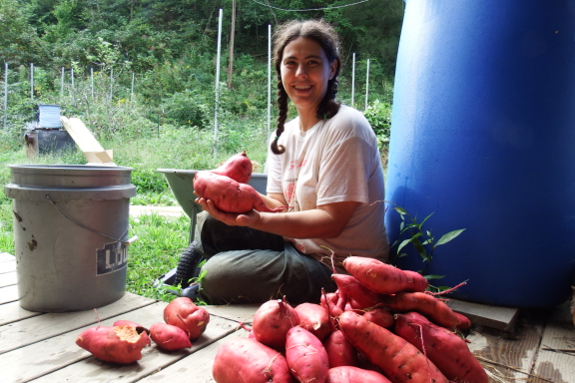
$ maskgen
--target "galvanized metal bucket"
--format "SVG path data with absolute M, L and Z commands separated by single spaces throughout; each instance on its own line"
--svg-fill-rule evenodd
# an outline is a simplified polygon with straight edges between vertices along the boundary
M 80 165 L 10 165 L 13 182 L 5 186 L 5 195 L 13 200 L 15 254 L 17 265 L 18 288 L 21 307 L 32 311 L 47 312 L 64 312 L 96 308 L 116 301 L 125 294 L 126 280 L 129 216 L 129 199 L 136 195 L 136 188 L 131 183 L 131 167 L 104 167 Z

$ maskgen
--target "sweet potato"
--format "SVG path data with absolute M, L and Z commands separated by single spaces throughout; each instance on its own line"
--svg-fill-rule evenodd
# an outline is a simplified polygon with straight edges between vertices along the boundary
M 415 347 L 402 338 L 394 334 L 390 331 L 367 320 L 363 316 L 351 311 L 345 311 L 338 319 L 338 326 L 350 342 L 371 362 L 380 368 L 388 379 L 396 383 L 431 383 L 448 383 L 448 381 L 432 362 L 428 359 Z
M 240 183 L 247 183 L 250 179 L 252 174 L 253 166 L 251 160 L 247 156 L 246 151 L 241 152 L 231 157 L 225 162 L 220 166 L 216 169 L 210 171 L 216 174 L 227 176 Z
M 327 353 L 330 368 L 342 366 L 358 366 L 358 353 L 354 346 L 345 338 L 345 336 L 341 330 L 334 330 L 323 343 Z
M 315 335 L 322 341 L 333 331 L 333 325 L 327 309 L 318 304 L 312 303 L 302 303 L 295 307 L 295 310 L 298 314 L 300 326 L 306 329 Z
M 138 333 L 135 328 L 129 325 L 111 327 L 101 326 L 89 328 L 81 333 L 76 340 L 76 344 L 93 354 L 97 358 L 105 361 L 123 364 L 127 364 L 132 363 L 142 358 L 141 350 L 146 346 L 152 345 L 150 339 L 145 331 Z
M 165 308 L 163 313 L 164 321 L 168 324 L 179 327 L 187 333 L 190 340 L 197 339 L 205 330 L 210 320 L 210 314 L 202 307 L 196 306 L 191 299 L 184 297 L 178 297 L 171 301 Z
M 460 323 L 460 319 L 450 307 L 444 302 L 429 294 L 421 292 L 403 292 L 390 296 L 383 297 L 383 304 L 387 307 L 395 311 L 402 312 L 416 311 L 424 315 L 438 325 L 448 328 L 457 327 Z
M 306 383 L 310 382 L 317 383 L 324 383 L 327 378 L 327 373 L 329 369 L 329 362 L 327 353 L 322 343 L 317 337 L 307 330 L 299 326 L 290 329 L 286 336 L 286 343 L 285 352 L 287 363 L 291 372 L 299 382 Z
M 347 272 L 348 272 L 356 278 L 366 287 L 371 290 L 381 294 L 392 294 L 404 291 L 425 291 L 430 283 L 420 274 L 409 270 L 403 270 L 373 258 L 354 256 L 350 256 L 343 261 L 343 265 Z
M 351 275 L 343 274 L 332 274 L 331 277 L 337 285 L 339 293 L 345 297 L 346 302 L 348 302 L 353 309 L 365 309 L 376 305 L 381 302 L 381 295 L 364 286 L 358 279 Z
M 252 186 L 246 183 L 240 183 L 226 176 L 216 174 L 209 171 L 198 171 L 194 178 L 194 187 L 195 191 L 199 196 L 212 201 L 217 208 L 223 211 L 231 213 L 246 213 L 254 209 L 263 212 L 274 212 L 283 210 L 283 207 L 272 209 L 268 208 L 259 194 Z
M 299 324 L 299 316 L 296 310 L 288 303 L 285 298 L 281 299 L 272 300 L 262 303 L 254 315 L 252 326 L 252 332 L 255 339 L 265 345 L 278 350 L 283 350 L 285 346 L 287 332 L 293 327 Z
M 282 383 L 293 383 L 294 380 L 290 373 L 286 359 L 282 354 L 252 339 L 243 337 L 239 337 L 231 340 L 219 347 L 215 357 L 212 369 L 212 373 L 214 380 L 218 383 L 265 383 L 269 382 Z
M 144 330 L 149 336 L 151 331 L 147 328 L 137 323 L 127 320 L 118 320 L 113 323 L 113 326 L 122 326 L 126 325 L 131 326 L 136 329 L 137 332 L 140 333 Z
M 459 336 L 447 329 L 432 323 L 425 317 L 418 313 L 414 312 L 403 314 L 396 314 L 395 333 L 405 339 L 416 347 L 426 355 L 439 369 L 447 378 L 454 382 L 469 383 L 488 383 L 489 379 L 483 367 L 470 351 L 465 341 Z
M 345 302 L 341 298 L 338 291 L 332 293 L 322 294 L 320 301 L 320 305 L 328 310 L 329 315 L 333 317 L 337 317 L 344 311 L 345 307 Z
M 357 367 L 349 366 L 342 366 L 338 367 L 333 367 L 328 370 L 328 375 L 326 383 L 391 383 L 391 381 L 382 375 L 374 371 L 365 370 Z
M 461 330 L 467 330 L 471 328 L 472 324 L 471 320 L 466 316 L 460 313 L 456 312 L 455 311 L 455 315 L 459 318 L 460 322 L 456 327 Z
M 150 328 L 150 337 L 160 349 L 170 351 L 193 347 L 188 335 L 188 333 L 182 329 L 176 326 L 164 323 L 154 323 Z
M 393 327 L 395 320 L 393 314 L 388 310 L 384 308 L 372 308 L 374 309 L 369 309 L 364 312 L 363 316 L 368 320 L 383 327 L 388 329 Z

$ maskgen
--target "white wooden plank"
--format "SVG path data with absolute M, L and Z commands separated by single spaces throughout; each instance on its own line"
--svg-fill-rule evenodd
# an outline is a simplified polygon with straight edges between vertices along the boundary
M 16 271 L 11 271 L 13 272 L 0 273 L 0 287 L 2 287 L 12 285 L 16 285 L 17 283 L 17 275 Z
M 215 382 L 212 375 L 212 369 L 216 353 L 220 346 L 231 339 L 238 336 L 248 337 L 248 332 L 244 330 L 239 330 L 211 344 L 201 351 L 201 355 L 191 355 L 158 372 L 143 379 L 137 382 L 145 383 L 160 382 L 183 382 L 188 381 L 196 383 L 211 383 Z
M 10 257 L 8 259 L 8 257 L 1 259 L 0 260 L 0 273 L 4 273 L 17 271 L 16 270 L 17 265 L 16 262 L 15 257 L 10 255 L 6 253 L 2 253 L 5 254 Z
M 124 366 L 101 361 L 92 356 L 47 375 L 40 377 L 34 383 L 49 382 L 83 381 L 98 382 L 135 382 L 167 367 L 179 360 L 189 355 L 188 360 L 203 359 L 202 368 L 206 368 L 210 362 L 209 358 L 204 358 L 204 348 L 238 329 L 236 322 L 218 317 L 212 317 L 204 334 L 194 342 L 192 349 L 169 352 L 160 351 L 156 346 L 144 349 L 142 359 L 135 363 Z M 191 375 L 185 380 L 196 382 L 195 375 Z M 203 351 L 196 357 L 194 353 L 201 349 Z
M 11 254 L 4 252 L 0 252 L 0 262 L 1 262 L 8 260 L 12 260 L 16 258 Z
M 0 334 L 2 334 L 2 343 L 0 343 L 0 354 L 9 351 L 65 333 L 85 326 L 97 322 L 96 315 L 93 310 L 80 311 L 65 313 L 49 313 L 0 326 Z M 156 302 L 155 300 L 135 295 L 127 292 L 124 297 L 114 303 L 98 308 L 97 311 L 100 320 L 106 319 Z
M 212 306 L 204 306 L 210 314 L 220 316 L 229 319 L 244 323 L 251 323 L 253 319 L 253 316 L 261 304 L 243 304 L 239 305 L 234 305 Z
M 511 382 L 515 379 L 522 380 L 526 379 L 530 373 L 538 351 L 546 315 L 540 312 L 526 312 L 518 321 L 515 334 L 474 326 L 470 334 L 467 338 L 470 351 L 478 358 L 488 373 L 502 380 L 490 380 L 490 382 Z
M 18 301 L 14 301 L 0 305 L 0 326 L 9 323 L 32 317 L 44 314 L 43 313 L 35 312 L 24 309 L 21 307 Z
M 80 119 L 76 118 L 69 118 L 69 119 L 64 116 L 60 116 L 60 119 L 65 129 L 70 135 L 79 147 L 83 152 L 100 152 L 105 150 L 103 148 Z
M 549 321 L 543 333 L 540 350 L 535 364 L 534 371 L 535 375 L 557 383 L 570 382 L 575 382 L 575 331 L 570 312 L 568 302 L 557 307 L 553 310 Z M 534 383 L 542 383 L 546 381 L 536 378 L 531 381 Z M 572 352 L 565 352 L 570 349 Z
M 8 286 L 0 287 L 0 304 L 11 302 L 15 301 L 19 299 L 17 285 L 10 285 Z
M 93 324 L 23 347 L 22 347 L 0 355 L 0 369 L 3 381 L 16 382 L 25 382 L 45 375 L 91 356 L 89 352 L 81 348 L 74 343 L 81 332 L 97 324 Z M 159 302 L 110 318 L 101 322 L 101 326 L 112 326 L 116 320 L 127 319 L 148 327 L 156 321 L 162 320 L 163 309 L 168 304 L 164 302 Z

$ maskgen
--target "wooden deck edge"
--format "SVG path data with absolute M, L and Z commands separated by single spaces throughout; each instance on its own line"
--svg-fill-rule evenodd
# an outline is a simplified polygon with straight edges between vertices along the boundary
M 494 306 L 464 301 L 454 299 L 450 299 L 447 303 L 453 310 L 468 317 L 473 324 L 483 326 L 489 327 L 509 332 L 512 332 L 517 321 L 518 315 L 520 310 L 516 308 L 498 306 Z

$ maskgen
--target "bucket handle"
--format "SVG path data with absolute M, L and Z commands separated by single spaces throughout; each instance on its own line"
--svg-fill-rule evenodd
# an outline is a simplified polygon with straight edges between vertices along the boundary
M 113 240 L 117 242 L 121 242 L 126 247 L 135 242 L 139 237 L 135 236 L 125 241 L 120 239 L 100 232 L 96 230 L 86 226 L 72 218 L 62 211 L 51 198 L 49 194 L 46 194 L 46 198 L 62 215 L 73 223 L 82 228 L 89 231 L 102 236 Z M 121 237 L 124 237 L 127 233 L 128 229 L 123 233 Z

